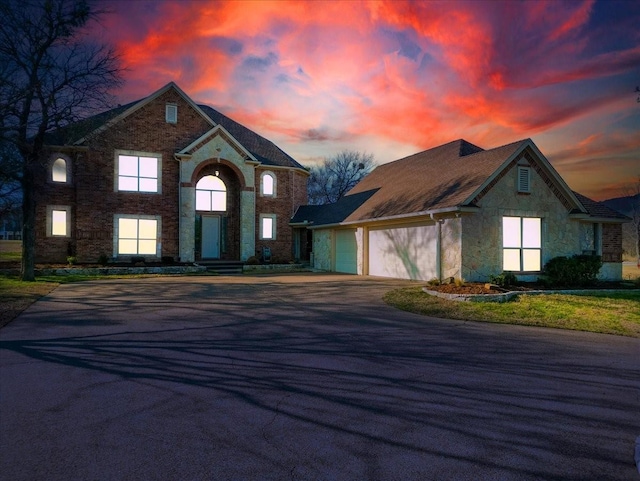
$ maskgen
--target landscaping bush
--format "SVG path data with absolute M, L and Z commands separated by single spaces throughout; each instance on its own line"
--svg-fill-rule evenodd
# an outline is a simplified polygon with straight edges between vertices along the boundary
M 489 277 L 489 281 L 492 283 L 502 287 L 509 286 L 516 286 L 518 282 L 517 278 L 514 273 L 508 272 L 503 272 L 499 275 L 493 275 Z
M 552 286 L 560 286 L 573 287 L 593 285 L 597 280 L 597 276 L 602 266 L 601 256 L 592 255 L 575 255 L 571 257 L 560 256 L 552 259 L 544 266 L 543 273 L 545 282 Z

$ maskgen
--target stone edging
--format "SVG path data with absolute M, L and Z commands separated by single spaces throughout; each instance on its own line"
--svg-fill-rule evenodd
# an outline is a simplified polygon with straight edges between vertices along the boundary
M 427 286 L 421 289 L 427 294 L 449 300 L 468 302 L 505 302 L 509 301 L 515 297 L 522 295 L 560 294 L 577 294 L 581 295 L 606 292 L 607 293 L 613 293 L 628 292 L 635 289 L 591 289 L 569 290 L 543 290 L 521 291 L 510 291 L 505 293 L 493 294 L 452 294 L 429 290 Z
M 180 274 L 205 272 L 206 268 L 202 266 L 148 266 L 144 267 L 107 267 L 85 268 L 54 268 L 36 269 L 35 274 L 40 276 L 57 275 L 61 276 L 66 275 L 113 275 L 136 274 Z

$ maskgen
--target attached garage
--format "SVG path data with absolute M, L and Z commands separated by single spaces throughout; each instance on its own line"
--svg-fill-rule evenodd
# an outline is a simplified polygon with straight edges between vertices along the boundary
M 436 255 L 437 249 L 437 229 L 435 225 L 424 225 L 422 226 L 415 226 L 373 229 L 369 230 L 369 274 L 376 276 L 416 280 L 429 280 L 438 276 Z
M 356 229 L 335 230 L 335 271 L 343 273 L 357 274 L 357 252 Z

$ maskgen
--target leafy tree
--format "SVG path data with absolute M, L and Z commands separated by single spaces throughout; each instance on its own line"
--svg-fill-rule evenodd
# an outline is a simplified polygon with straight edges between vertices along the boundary
M 309 204 L 318 205 L 335 203 L 375 168 L 374 155 L 355 151 L 345 150 L 330 158 L 325 158 L 321 164 L 311 167 L 308 185 Z
M 95 111 L 109 107 L 112 99 L 110 93 L 121 84 L 119 59 L 112 47 L 91 41 L 88 27 L 105 12 L 93 9 L 88 0 L 3 0 L 0 4 L 0 114 L 0 143 L 12 145 L 19 154 L 21 166 L 17 171 L 12 163 L 3 161 L 0 170 L 20 183 L 23 193 L 23 243 L 21 276 L 23 280 L 34 280 L 36 189 L 34 174 L 42 168 L 46 152 L 45 136 L 47 132 L 63 127 Z

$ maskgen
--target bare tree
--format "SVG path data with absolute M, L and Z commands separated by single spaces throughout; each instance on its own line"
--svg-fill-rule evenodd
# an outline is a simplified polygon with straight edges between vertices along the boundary
M 640 264 L 640 176 L 638 176 L 635 183 L 628 186 L 626 190 L 628 202 L 629 214 L 632 220 L 631 224 L 633 227 L 635 252 L 638 267 Z
M 321 164 L 310 168 L 311 173 L 308 184 L 308 196 L 310 204 L 318 205 L 335 203 L 375 168 L 374 155 L 355 151 L 345 150 L 330 158 L 325 158 Z
M 87 26 L 105 12 L 93 9 L 88 0 L 4 0 L 0 4 L 0 113 L 0 141 L 12 144 L 20 155 L 21 167 L 13 176 L 21 183 L 23 194 L 23 240 L 21 278 L 30 281 L 34 280 L 35 223 L 36 201 L 34 196 L 36 187 L 34 178 L 35 170 L 41 168 L 46 147 L 45 138 L 47 132 L 63 127 L 97 110 L 108 108 L 112 99 L 110 93 L 121 84 L 119 58 L 111 47 L 91 42 Z

